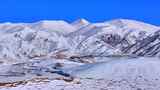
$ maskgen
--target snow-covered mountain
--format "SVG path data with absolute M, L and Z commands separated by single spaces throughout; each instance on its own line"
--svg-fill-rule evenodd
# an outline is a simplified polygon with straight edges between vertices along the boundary
M 69 48 L 65 35 L 76 30 L 75 27 L 64 21 L 39 21 L 41 22 L 31 23 L 8 23 L 0 24 L 0 36 L 1 34 L 0 41 L 0 57 L 3 58 L 21 59 L 25 59 L 36 57 L 45 56 L 54 51 L 67 49 L 68 46 Z
M 142 22 L 134 21 L 136 20 L 116 19 L 118 20 L 114 20 L 102 23 L 96 23 L 90 24 L 76 31 L 71 33 L 69 36 L 72 38 L 77 39 L 78 44 L 76 44 L 76 48 L 75 46 L 77 52 L 82 55 L 99 55 L 118 54 L 131 54 L 143 56 L 146 55 L 153 56 L 158 55 L 159 57 L 159 34 L 159 27 L 154 26 L 149 24 L 146 24 Z M 72 40 L 75 42 L 73 39 Z
M 102 89 L 113 90 L 122 90 L 127 89 L 139 90 L 151 88 L 155 90 L 159 89 L 160 75 L 160 71 L 159 67 L 160 63 L 159 59 L 160 53 L 160 27 L 144 23 L 139 21 L 123 19 L 119 19 L 98 23 L 93 23 L 88 21 L 84 19 L 80 19 L 70 23 L 63 21 L 41 21 L 33 23 L 4 23 L 0 24 L 0 90 L 2 85 L 6 88 L 5 90 L 11 89 L 16 90 L 21 88 L 26 90 L 33 89 L 38 90 L 36 89 L 43 90 L 45 86 L 45 90 L 61 90 L 63 89 L 68 90 L 73 89 L 82 90 L 82 88 L 86 90 L 98 90 Z M 9 88 L 14 86 L 16 88 Z M 41 84 L 40 82 L 46 82 Z M 34 81 L 36 83 L 33 85 Z M 146 57 L 151 56 L 153 57 Z
M 23 59 L 30 59 L 36 57 L 42 57 L 50 55 L 54 55 L 58 53 L 56 52 L 60 52 L 67 55 L 64 56 L 70 56 L 74 55 L 81 56 L 94 55 L 99 56 L 99 55 L 103 56 L 108 55 L 117 55 L 130 54 L 142 56 L 155 56 L 155 55 L 159 56 L 160 52 L 160 46 L 159 35 L 160 35 L 159 31 L 159 27 L 134 20 L 120 19 L 113 20 L 100 23 L 92 23 L 84 19 L 81 19 L 77 20 L 72 23 L 68 23 L 64 21 L 41 21 L 33 23 L 4 23 L 0 24 L 0 58 Z

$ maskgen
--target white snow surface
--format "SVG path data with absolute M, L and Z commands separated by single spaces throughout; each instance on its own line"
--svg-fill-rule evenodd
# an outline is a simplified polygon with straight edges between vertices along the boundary
M 60 89 L 67 90 L 72 90 L 70 89 L 77 90 L 98 90 L 102 89 L 107 90 L 158 90 L 160 87 L 159 82 L 160 84 L 160 72 L 159 65 L 160 67 L 160 62 L 158 58 L 146 58 L 142 57 L 140 58 L 130 59 L 112 60 L 108 62 L 99 63 L 95 64 L 91 64 L 89 68 L 88 69 L 88 65 L 83 65 L 81 68 L 81 70 L 79 67 L 73 70 L 72 75 L 77 76 L 75 77 L 80 78 L 80 83 L 69 82 L 65 82 L 60 80 L 54 80 L 47 82 L 35 83 L 31 83 L 31 82 L 25 85 L 20 85 L 16 87 L 8 88 L 4 88 L 0 89 L 1 90 L 28 90 L 32 89 L 37 90 L 62 90 Z
M 141 58 L 123 59 L 115 59 L 105 62 L 101 62 L 93 64 L 83 65 L 79 67 L 68 70 L 68 73 L 72 73 L 70 74 L 76 77 L 83 78 L 106 79 L 109 80 L 117 80 L 122 79 L 131 80 L 137 78 L 139 76 L 143 76 L 141 77 L 151 79 L 155 78 L 159 78 L 160 76 L 160 71 L 159 67 L 160 63 L 159 58 L 154 58 L 146 57 L 148 58 L 142 57 Z
M 94 23 L 88 21 L 84 19 L 79 19 L 72 23 L 67 22 L 59 20 L 52 21 L 48 20 L 45 20 L 33 23 L 4 23 L 0 24 L 0 90 L 73 90 L 139 90 L 160 90 L 160 68 L 159 70 L 160 62 L 159 58 L 160 56 L 160 27 L 156 26 L 133 20 L 122 19 L 118 19 L 104 22 Z M 34 82 L 31 80 L 37 78 L 46 78 L 46 81 L 40 81 Z M 14 83 L 21 81 L 28 81 L 24 84 L 19 84 L 14 87 Z M 7 82 L 11 83 L 13 86 L 2 85 Z

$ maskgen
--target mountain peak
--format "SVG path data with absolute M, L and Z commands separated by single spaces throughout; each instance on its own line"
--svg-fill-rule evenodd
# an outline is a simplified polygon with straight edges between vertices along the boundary
M 138 24 L 136 25 L 140 24 L 138 25 L 144 25 L 149 26 L 156 27 L 156 26 L 146 23 L 142 22 L 144 21 L 140 21 L 129 19 L 116 19 L 109 21 L 109 23 L 114 24 L 122 24 L 126 25 L 133 24 Z
M 73 22 L 72 24 L 77 23 L 89 24 L 89 21 L 85 20 L 87 19 L 82 18 L 80 19 L 79 19 Z
M 72 32 L 76 30 L 75 27 L 74 27 L 67 22 L 62 20 L 43 20 L 38 22 L 37 22 L 33 24 L 31 24 L 32 28 L 39 30 L 44 30 L 55 31 L 64 33 L 65 32 L 69 32 L 67 33 Z
M 108 23 L 117 27 L 122 27 L 120 28 L 125 27 L 132 29 L 145 30 L 150 30 L 150 31 L 159 29 L 159 27 L 149 24 L 145 23 L 141 21 L 126 19 L 114 19 L 116 20 L 112 20 L 108 22 Z
M 76 28 L 80 28 L 89 24 L 90 24 L 88 21 L 82 18 L 83 19 L 79 19 L 73 22 L 72 25 L 76 27 Z
M 67 22 L 60 20 L 43 20 L 35 23 L 43 25 L 48 24 L 63 24 L 67 23 Z

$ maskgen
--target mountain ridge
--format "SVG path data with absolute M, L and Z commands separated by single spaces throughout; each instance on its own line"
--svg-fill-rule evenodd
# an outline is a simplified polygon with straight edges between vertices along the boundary
M 1 36 L 0 41 L 0 57 L 3 58 L 12 58 L 16 59 L 18 58 L 22 59 L 24 58 L 28 59 L 36 57 L 47 56 L 51 54 L 52 53 L 57 54 L 57 52 L 60 52 L 64 54 L 69 57 L 73 55 L 83 56 L 88 55 L 105 55 L 116 55 L 123 54 L 121 55 L 127 54 L 144 56 L 147 55 L 156 56 L 154 55 L 159 56 L 160 49 L 158 48 L 160 47 L 159 42 L 159 32 L 160 28 L 156 26 L 133 20 L 123 19 L 117 19 L 109 21 L 99 23 L 93 23 L 88 21 L 84 19 L 80 19 L 72 23 L 70 23 L 60 20 L 62 21 L 48 21 L 46 20 L 33 23 L 19 23 L 15 24 L 9 23 L 0 24 L 0 32 Z M 76 27 L 73 24 L 79 25 Z

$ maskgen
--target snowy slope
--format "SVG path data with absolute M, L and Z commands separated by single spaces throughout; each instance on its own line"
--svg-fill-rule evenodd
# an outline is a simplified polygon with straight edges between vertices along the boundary
M 114 20 L 102 23 L 96 23 L 90 24 L 76 31 L 71 33 L 70 36 L 72 38 L 74 37 L 73 41 L 74 43 L 77 38 L 78 45 L 76 42 L 76 47 L 75 45 L 76 50 L 79 54 L 86 55 L 99 55 L 118 54 L 128 54 L 143 55 L 141 56 L 148 55 L 158 55 L 158 54 L 159 50 L 155 52 L 149 52 L 146 49 L 153 47 L 152 49 L 155 49 L 155 48 L 160 45 L 157 45 L 159 41 L 159 27 L 154 26 L 149 24 L 146 24 L 142 22 L 134 21 L 136 20 L 116 19 L 118 20 Z M 147 53 L 143 54 L 140 54 L 144 52 L 148 52 Z M 148 47 L 146 47 L 144 48 L 143 44 Z M 139 51 L 141 52 L 136 52 Z
M 25 59 L 36 57 L 45 56 L 49 54 L 50 52 L 54 52 L 54 51 L 67 49 L 68 46 L 67 39 L 65 36 L 67 34 L 71 32 L 75 31 L 75 28 L 71 25 L 66 22 L 62 21 L 39 21 L 41 22 L 33 23 L 8 23 L 0 24 L 0 36 L 1 34 L 0 41 L 0 58 L 20 59 Z
M 130 80 L 135 79 L 139 76 L 143 76 L 141 77 L 150 79 L 154 78 L 158 78 L 160 81 L 159 75 L 160 77 L 160 71 L 159 67 L 160 63 L 159 58 L 144 57 L 141 57 L 137 58 L 128 59 L 124 58 L 118 59 L 113 59 L 109 61 L 105 62 L 96 63 L 92 64 L 88 64 L 84 65 L 74 68 L 65 71 L 78 78 L 88 78 L 99 79 L 116 80 L 127 79 L 125 80 L 132 81 Z

